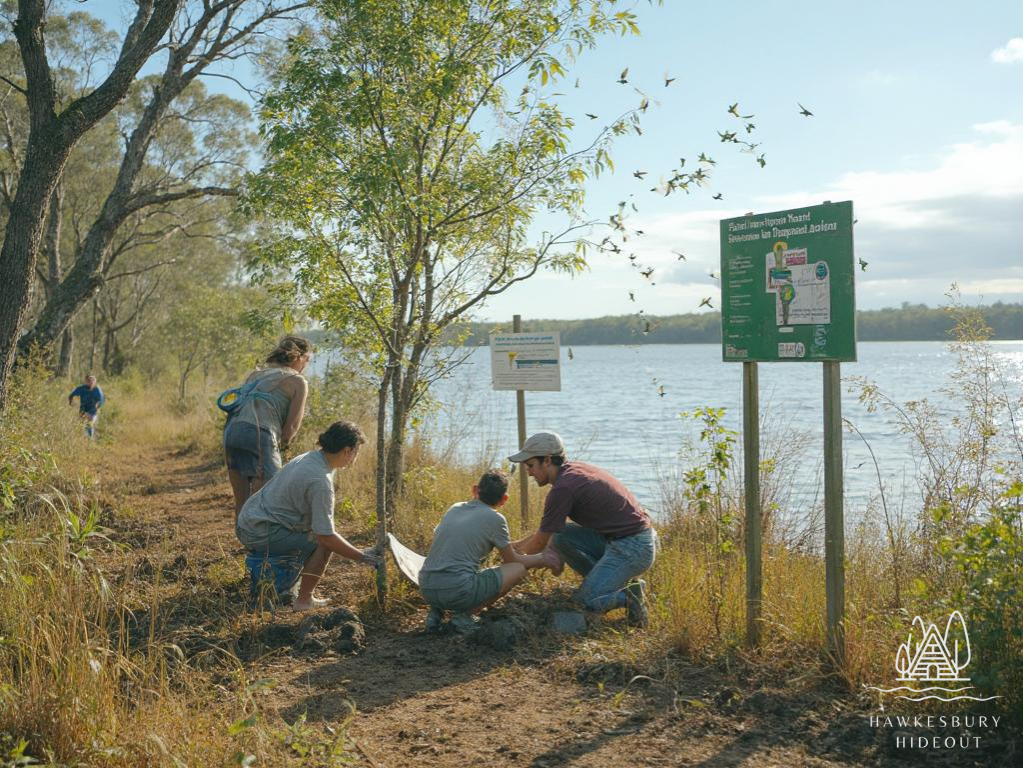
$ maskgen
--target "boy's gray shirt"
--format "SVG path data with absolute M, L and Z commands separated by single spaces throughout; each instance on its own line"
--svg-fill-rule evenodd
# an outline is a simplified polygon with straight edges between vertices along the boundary
M 246 501 L 239 515 L 237 526 L 240 532 L 252 538 L 261 538 L 267 535 L 268 523 L 293 531 L 309 533 L 311 539 L 316 535 L 330 535 L 334 533 L 333 514 L 335 497 L 333 482 L 334 470 L 329 467 L 321 451 L 314 450 L 303 454 L 290 461 L 269 481 Z
M 475 499 L 470 501 L 458 503 L 449 508 L 435 529 L 433 541 L 420 573 L 420 588 L 447 589 L 460 586 L 477 573 L 483 561 L 494 547 L 500 549 L 510 544 L 508 524 L 504 516 L 488 505 Z

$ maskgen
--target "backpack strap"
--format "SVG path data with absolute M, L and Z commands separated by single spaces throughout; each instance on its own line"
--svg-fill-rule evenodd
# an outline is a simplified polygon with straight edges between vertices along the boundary
M 267 373 L 276 371 L 279 375 L 275 376 L 262 376 L 250 382 L 253 387 L 249 390 L 252 396 L 259 397 L 268 393 L 275 389 L 286 379 L 299 374 L 292 369 L 286 368 L 268 368 L 264 369 L 260 369 L 254 373 Z M 269 381 L 270 386 L 264 389 L 263 385 Z

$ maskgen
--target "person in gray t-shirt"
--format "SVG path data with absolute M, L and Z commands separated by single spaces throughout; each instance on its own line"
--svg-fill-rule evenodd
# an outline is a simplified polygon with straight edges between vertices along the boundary
M 472 615 L 495 601 L 523 579 L 529 569 L 541 567 L 555 568 L 561 563 L 552 554 L 520 555 L 511 546 L 507 521 L 497 509 L 507 501 L 508 476 L 500 470 L 488 470 L 472 488 L 473 499 L 451 506 L 434 531 L 434 539 L 420 572 L 419 583 L 422 595 L 430 608 L 427 619 L 427 632 L 439 631 L 442 627 L 444 610 L 455 612 L 451 622 L 457 631 L 471 631 L 476 625 Z M 503 562 L 500 566 L 481 570 L 481 564 L 493 549 L 497 549 Z
M 382 558 L 375 548 L 360 551 L 335 531 L 333 521 L 335 495 L 333 482 L 335 470 L 346 468 L 353 463 L 365 438 L 358 425 L 338 420 L 317 438 L 321 449 L 302 454 L 288 463 L 267 483 L 246 500 L 236 521 L 236 536 L 248 550 L 269 555 L 290 555 L 302 557 L 303 566 L 297 595 L 292 604 L 293 610 L 307 610 L 328 602 L 312 595 L 326 568 L 332 553 L 376 568 Z

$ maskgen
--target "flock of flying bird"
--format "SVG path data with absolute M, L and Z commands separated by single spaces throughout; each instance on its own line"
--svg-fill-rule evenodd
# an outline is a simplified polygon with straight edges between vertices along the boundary
M 703 151 L 698 157 L 696 166 L 691 170 L 684 170 L 687 158 L 680 158 L 679 167 L 671 170 L 671 175 L 650 188 L 650 192 L 667 196 L 677 191 L 690 192 L 692 187 L 702 187 L 709 182 L 709 170 L 718 163 Z M 765 153 L 756 153 L 760 143 L 749 140 L 756 127 L 754 114 L 741 114 L 738 101 L 728 106 L 727 113 L 734 118 L 743 121 L 740 127 L 734 130 L 717 131 L 721 143 L 739 145 L 741 152 L 754 155 L 757 163 L 763 169 L 766 165 Z M 624 222 L 627 205 L 635 212 L 639 209 L 634 202 L 620 201 L 617 212 L 608 218 L 608 223 L 614 233 L 605 237 L 597 246 L 599 250 L 619 254 L 623 249 L 616 239 L 625 244 L 631 236 Z M 638 265 L 636 253 L 629 253 L 628 258 L 631 266 L 638 269 L 643 277 L 653 285 L 654 267 Z M 646 336 L 656 327 L 657 323 L 643 317 L 642 308 L 638 313 L 643 322 L 640 333 Z M 642 98 L 637 111 L 645 113 L 649 105 L 649 99 L 643 92 L 633 87 Z M 622 85 L 628 85 L 629 68 L 624 68 L 616 82 Z M 804 117 L 813 117 L 814 113 L 798 102 L 799 114 Z M 706 307 L 713 309 L 712 296 L 702 298 L 698 308 Z M 632 176 L 642 182 L 649 172 L 639 169 L 632 172 Z M 671 86 L 675 79 L 666 72 L 663 77 L 665 87 Z M 682 252 L 672 251 L 679 261 L 686 261 L 686 256 Z M 629 290 L 628 295 L 631 302 L 636 302 L 635 291 Z M 658 395 L 664 397 L 666 393 L 664 387 L 658 384 Z M 711 196 L 715 200 L 723 200 L 723 194 L 719 192 Z M 585 113 L 587 118 L 594 120 L 599 119 L 597 114 Z M 707 274 L 713 279 L 718 279 L 717 273 L 710 269 Z M 639 135 L 643 132 L 635 121 L 632 125 Z M 635 229 L 631 233 L 643 237 L 643 230 Z M 861 270 L 867 266 L 862 259 Z M 568 357 L 572 359 L 571 349 Z
M 687 158 L 681 158 L 678 168 L 672 170 L 669 178 L 650 188 L 650 192 L 667 196 L 679 190 L 689 193 L 692 186 L 703 186 L 709 181 L 709 170 L 718 163 L 703 151 L 697 158 L 697 167 L 690 171 L 683 171 Z M 756 154 L 756 161 L 762 169 L 766 164 L 765 153 L 755 153 L 760 144 L 740 137 L 750 135 L 756 128 L 753 114 L 740 114 L 739 102 L 728 105 L 727 113 L 737 119 L 744 121 L 742 129 L 718 131 L 719 140 L 723 143 L 740 145 L 742 153 Z M 608 224 L 620 235 L 622 244 L 626 242 L 629 236 L 624 221 L 627 204 L 634 212 L 638 210 L 636 204 L 629 201 L 620 201 L 618 212 L 608 217 Z M 627 255 L 631 266 L 640 270 L 640 274 L 654 285 L 652 278 L 655 269 L 651 265 L 642 269 L 634 252 Z M 622 253 L 622 247 L 614 241 L 614 235 L 608 235 L 598 245 L 598 250 Z M 638 110 L 645 113 L 650 101 L 639 89 L 635 89 L 642 96 Z M 623 85 L 628 84 L 629 68 L 625 68 L 616 82 Z M 798 102 L 799 114 L 805 117 L 812 117 L 814 113 Z M 649 173 L 645 170 L 639 169 L 632 172 L 633 177 L 642 181 Z M 698 307 L 713 308 L 711 296 L 702 299 Z M 648 320 L 644 320 L 643 336 L 647 334 L 655 327 Z M 665 73 L 663 86 L 668 87 L 676 79 Z M 678 260 L 686 261 L 686 256 L 678 251 L 672 251 Z M 635 293 L 632 289 L 628 293 L 630 301 L 636 302 Z M 719 192 L 711 196 L 715 200 L 723 200 L 723 194 Z M 642 236 L 644 230 L 632 230 L 635 235 Z M 713 280 L 718 278 L 714 271 L 708 271 Z M 597 115 L 586 113 L 587 118 L 598 119 Z M 640 132 L 639 126 L 634 127 Z

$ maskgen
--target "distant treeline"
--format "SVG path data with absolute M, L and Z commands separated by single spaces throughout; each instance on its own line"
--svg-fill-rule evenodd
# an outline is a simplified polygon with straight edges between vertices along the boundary
M 563 345 L 720 343 L 721 335 L 719 312 L 664 316 L 631 315 L 575 320 L 523 320 L 522 332 L 558 331 Z M 952 323 L 951 315 L 944 309 L 904 303 L 901 307 L 858 312 L 857 327 L 858 341 L 948 341 Z M 993 329 L 993 338 L 1003 340 L 1022 339 L 1023 305 L 998 303 L 980 308 L 988 325 Z M 466 345 L 486 344 L 489 332 L 496 330 L 511 332 L 511 320 L 506 323 L 480 322 L 470 324 L 459 329 L 460 335 L 468 333 L 462 343 Z M 454 333 L 448 340 L 455 340 Z

